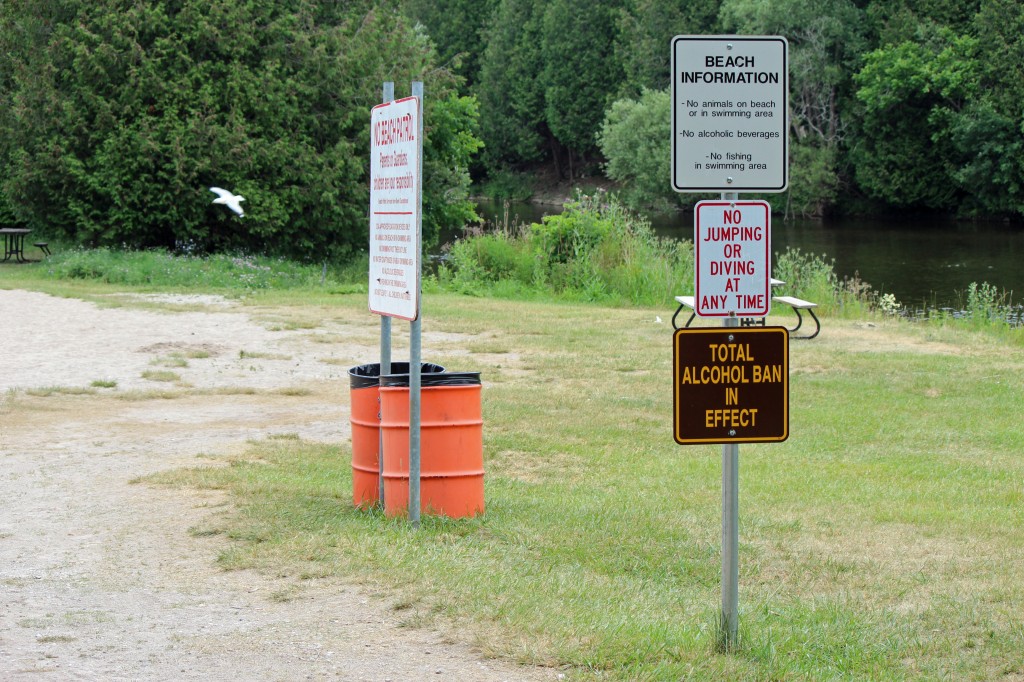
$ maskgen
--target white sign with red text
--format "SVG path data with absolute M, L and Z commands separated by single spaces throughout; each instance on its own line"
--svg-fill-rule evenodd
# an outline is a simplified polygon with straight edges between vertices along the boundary
M 695 311 L 698 316 L 714 316 L 765 317 L 770 307 L 770 205 L 763 201 L 743 201 L 711 200 L 698 202 L 695 209 Z
M 375 313 L 412 321 L 419 317 L 420 275 L 421 153 L 419 100 L 415 96 L 375 106 L 371 113 L 369 310 Z

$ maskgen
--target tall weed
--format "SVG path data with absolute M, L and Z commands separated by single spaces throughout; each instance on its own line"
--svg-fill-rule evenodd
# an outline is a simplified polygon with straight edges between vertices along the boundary
M 964 310 L 971 326 L 977 329 L 1002 328 L 1009 326 L 1009 320 L 1012 314 L 1012 301 L 1009 292 L 1000 290 L 995 286 L 985 282 L 980 283 L 971 282 L 966 293 L 966 306 Z
M 851 317 L 858 317 L 877 310 L 886 313 L 898 310 L 900 306 L 892 296 L 884 297 L 856 275 L 840 280 L 834 270 L 834 259 L 826 261 L 826 256 L 803 252 L 798 248 L 789 247 L 784 253 L 777 254 L 772 276 L 785 282 L 784 289 L 786 294 L 818 303 L 821 313 Z

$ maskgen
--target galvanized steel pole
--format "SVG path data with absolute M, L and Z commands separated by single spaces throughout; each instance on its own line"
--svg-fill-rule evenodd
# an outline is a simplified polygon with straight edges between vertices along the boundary
M 380 367 L 379 376 L 391 373 L 391 317 L 387 315 L 381 315 L 380 360 Z M 383 431 L 379 429 L 378 456 L 378 502 L 383 508 L 384 502 L 384 460 Z M 388 103 L 394 101 L 394 82 L 383 83 L 383 103 Z M 378 391 L 378 419 L 380 419 L 380 400 Z
M 738 593 L 739 561 L 738 555 L 739 535 L 738 528 L 739 506 L 739 444 L 731 443 L 722 446 L 722 522 L 721 597 L 720 644 L 725 651 L 732 651 L 736 647 L 738 636 Z M 723 321 L 726 328 L 740 327 L 740 320 L 735 315 L 731 315 Z M 738 193 L 722 193 L 722 201 L 734 201 L 738 199 Z
M 420 523 L 421 491 L 420 486 L 421 462 L 421 330 L 422 310 L 418 310 L 416 317 L 411 324 L 410 355 L 409 454 L 409 520 L 414 528 L 418 528 Z M 421 153 L 417 155 L 418 161 L 416 199 L 416 233 L 415 248 L 421 249 L 415 258 L 420 272 L 415 273 L 416 279 L 414 296 L 420 301 L 420 283 L 422 268 L 422 148 L 424 124 L 423 119 L 423 83 L 415 80 L 412 84 L 412 95 L 418 99 L 419 105 L 418 143 Z
M 738 521 L 739 515 L 739 444 L 723 444 L 722 451 L 722 576 L 721 597 L 722 601 L 721 624 L 721 643 L 725 651 L 732 651 L 736 646 L 738 634 L 738 589 L 739 567 L 738 547 L 739 543 Z M 739 327 L 739 319 L 733 315 L 725 320 L 727 327 Z

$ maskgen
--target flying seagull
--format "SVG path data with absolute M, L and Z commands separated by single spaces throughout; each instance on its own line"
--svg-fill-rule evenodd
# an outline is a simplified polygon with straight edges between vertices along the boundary
M 218 195 L 218 198 L 211 203 L 225 205 L 231 210 L 236 213 L 241 217 L 244 217 L 244 212 L 240 204 L 241 202 L 245 201 L 244 196 L 236 195 L 229 191 L 218 187 L 211 187 L 210 191 Z

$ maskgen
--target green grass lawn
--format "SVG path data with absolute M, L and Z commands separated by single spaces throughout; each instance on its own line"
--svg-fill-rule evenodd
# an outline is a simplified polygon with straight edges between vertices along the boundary
M 791 437 L 784 443 L 740 446 L 740 647 L 730 655 L 717 651 L 721 537 L 720 446 L 678 446 L 672 439 L 671 327 L 653 321 L 658 311 L 507 302 L 435 294 L 424 302 L 424 333 L 444 332 L 445 342 L 425 345 L 424 358 L 458 370 L 483 372 L 487 514 L 475 520 L 426 519 L 420 530 L 350 506 L 349 446 L 283 439 L 259 444 L 227 467 L 170 473 L 159 481 L 229 489 L 238 507 L 204 532 L 223 532 L 235 541 L 220 559 L 226 568 L 256 567 L 308 578 L 345 575 L 395 592 L 411 623 L 454 627 L 489 653 L 535 664 L 562 666 L 571 680 L 767 679 L 1017 679 L 1024 676 L 1024 582 L 1024 465 L 1021 461 L 1024 350 L 982 334 L 906 323 L 827 320 L 818 340 L 791 342 Z M 366 315 L 363 296 L 337 297 L 343 315 Z
M 194 533 L 231 538 L 220 560 L 225 569 L 252 567 L 309 581 L 334 575 L 375 586 L 395 598 L 408 623 L 453 630 L 491 655 L 561 668 L 569 680 L 1024 680 L 1024 387 L 1024 347 L 1011 335 L 897 321 L 825 319 L 818 339 L 790 342 L 790 438 L 782 443 L 740 446 L 740 642 L 728 655 L 716 647 L 720 599 L 721 497 L 720 445 L 676 445 L 672 436 L 672 338 L 669 309 L 632 309 L 483 299 L 431 293 L 424 296 L 424 359 L 455 370 L 482 372 L 487 512 L 477 519 L 456 521 L 425 517 L 421 528 L 351 507 L 350 445 L 279 438 L 253 444 L 245 456 L 221 456 L 222 466 L 210 466 L 209 454 L 191 470 L 167 472 L 149 483 L 226 489 L 236 504 Z M 364 294 L 293 292 L 254 294 L 250 302 L 296 324 L 326 316 L 374 325 Z M 405 325 L 396 325 L 396 344 L 406 339 Z

